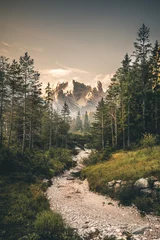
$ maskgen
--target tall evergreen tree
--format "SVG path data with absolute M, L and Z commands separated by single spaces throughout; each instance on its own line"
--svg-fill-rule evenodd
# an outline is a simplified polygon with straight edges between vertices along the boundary
M 4 132 L 4 119 L 6 104 L 8 100 L 7 84 L 8 78 L 8 69 L 9 67 L 8 58 L 1 56 L 0 59 L 0 146 L 1 148 L 3 144 Z
M 141 83 L 141 88 L 140 90 L 142 94 L 142 114 L 143 128 L 143 132 L 147 131 L 146 130 L 146 115 L 147 97 L 147 91 L 148 91 L 150 86 L 149 83 L 150 78 L 149 71 L 149 55 L 151 52 L 151 45 L 149 37 L 150 29 L 146 26 L 143 24 L 141 28 L 138 31 L 138 37 L 136 42 L 134 43 L 135 51 L 136 62 L 139 64 L 141 71 L 140 81 Z
M 16 120 L 18 113 L 19 105 L 21 101 L 22 97 L 22 79 L 20 76 L 20 66 L 14 59 L 13 61 L 9 68 L 8 73 L 8 89 L 10 96 L 9 98 L 10 102 L 8 112 L 8 119 L 9 121 L 7 126 L 8 132 L 8 146 L 9 148 L 12 141 L 12 135 L 14 130 L 14 142 L 16 138 L 17 140 L 16 133 Z
M 81 118 L 80 111 L 78 111 L 76 119 L 76 123 L 75 130 L 78 131 L 78 130 L 82 131 L 82 122 Z
M 90 125 L 88 117 L 88 113 L 86 110 L 85 114 L 84 121 L 83 129 L 84 127 L 84 132 L 89 132 L 90 130 Z
M 22 104 L 23 108 L 23 112 L 22 117 L 23 115 L 22 124 L 23 122 L 22 133 L 22 154 L 24 153 L 26 146 L 26 141 L 28 137 L 27 134 L 28 134 L 27 130 L 29 122 L 27 121 L 28 119 L 28 98 L 30 91 L 30 86 L 32 81 L 34 77 L 34 63 L 33 58 L 32 60 L 28 54 L 29 53 L 25 53 L 25 55 L 21 57 L 20 58 L 20 62 L 19 60 L 20 65 L 20 69 L 21 69 L 20 75 L 23 80 L 23 102 Z

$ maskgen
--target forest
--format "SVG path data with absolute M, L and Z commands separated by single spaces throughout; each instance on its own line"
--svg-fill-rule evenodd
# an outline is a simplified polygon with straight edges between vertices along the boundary
M 35 70 L 34 61 L 27 53 L 20 57 L 19 61 L 13 60 L 12 62 L 5 56 L 0 56 L 0 197 L 0 223 L 1 227 L 0 238 L 2 240 L 32 239 L 36 240 L 65 239 L 80 239 L 73 230 L 64 223 L 60 215 L 56 213 L 52 213 L 44 194 L 47 188 L 51 183 L 52 177 L 56 176 L 73 165 L 71 155 L 76 154 L 75 146 L 85 147 L 97 150 L 95 155 L 91 155 L 88 165 L 97 163 L 101 161 L 107 160 L 110 154 L 118 150 L 122 150 L 126 151 L 138 148 L 141 143 L 148 145 L 151 147 L 160 143 L 160 47 L 157 40 L 153 46 L 150 40 L 150 30 L 144 23 L 138 31 L 137 37 L 134 43 L 134 52 L 130 55 L 126 53 L 120 67 L 114 75 L 106 92 L 106 97 L 102 98 L 98 103 L 94 115 L 94 119 L 91 123 L 87 111 L 82 121 L 80 111 L 78 111 L 76 119 L 72 119 L 67 102 L 65 102 L 61 110 L 53 109 L 52 89 L 49 82 L 45 89 L 45 93 L 42 94 L 40 78 L 40 74 Z M 50 180 L 44 183 L 43 179 Z

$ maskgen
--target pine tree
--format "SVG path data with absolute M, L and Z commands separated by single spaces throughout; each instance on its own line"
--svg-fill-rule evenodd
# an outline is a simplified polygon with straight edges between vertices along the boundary
M 80 111 L 78 111 L 76 119 L 76 123 L 75 130 L 78 131 L 78 130 L 82 131 L 82 122 L 81 118 Z
M 70 126 L 70 110 L 68 104 L 65 102 L 67 101 L 65 101 L 61 111 L 62 116 L 63 120 L 61 128 L 62 132 L 61 130 L 62 136 L 62 148 L 64 145 L 64 140 L 65 142 L 65 148 L 67 148 L 68 140 L 68 133 Z
M 86 133 L 90 131 L 90 122 L 89 124 L 88 114 L 86 110 L 84 120 L 84 125 L 83 129 L 84 127 L 84 132 L 86 132 Z
M 98 145 L 101 146 L 102 149 L 104 149 L 105 145 L 105 136 L 104 132 L 105 122 L 105 103 L 103 97 L 100 102 L 99 100 L 97 107 L 96 106 L 96 111 L 94 117 L 95 115 L 95 123 L 93 124 L 92 133 L 94 128 L 94 132 L 97 138 L 97 140 L 99 139 Z M 99 138 L 100 136 L 100 140 Z
M 8 62 L 8 58 L 1 56 L 0 59 L 0 146 L 1 148 L 3 144 L 4 132 L 4 120 L 5 114 L 6 104 L 8 100 L 7 86 L 8 85 L 7 80 L 8 82 L 8 70 L 9 66 Z
M 32 60 L 28 54 L 29 53 L 24 53 L 26 54 L 22 57 L 20 57 L 20 62 L 19 60 L 20 65 L 20 69 L 21 69 L 20 75 L 23 81 L 23 90 L 22 88 L 23 96 L 23 100 L 22 104 L 23 108 L 23 115 L 22 113 L 23 118 L 22 121 L 23 125 L 22 130 L 22 154 L 24 153 L 26 146 L 26 142 L 28 135 L 28 126 L 29 122 L 27 121 L 29 109 L 28 106 L 28 98 L 30 90 L 30 86 L 32 81 L 34 77 L 34 63 L 33 58 Z
M 153 117 L 153 121 L 152 128 L 156 130 L 152 133 L 159 134 L 160 132 L 160 97 L 160 47 L 158 42 L 157 40 L 153 49 L 151 58 L 152 68 L 152 80 L 153 98 L 153 111 L 152 111 L 154 115 Z
M 47 120 L 46 118 L 47 124 L 47 128 L 49 128 L 48 133 L 49 131 L 48 138 L 48 146 L 50 149 L 52 145 L 52 141 L 53 127 L 53 121 L 52 123 L 53 117 L 53 105 L 52 94 L 52 90 L 50 86 L 50 83 L 48 83 L 47 87 L 45 89 L 45 100 L 46 104 L 47 116 Z
M 30 111 L 28 115 L 29 121 L 29 147 L 30 149 L 33 148 L 34 144 L 36 139 L 38 139 L 40 125 L 41 119 L 41 112 L 40 110 L 42 106 L 41 91 L 41 85 L 42 85 L 39 81 L 40 74 L 38 72 L 34 72 L 34 75 L 31 81 L 30 87 L 29 98 L 29 107 Z
M 70 116 L 70 112 L 68 104 L 65 102 L 67 101 L 65 101 L 61 111 L 62 116 L 64 120 L 64 122 L 65 122 L 69 123 L 70 119 L 69 114 Z
M 7 128 L 8 130 L 8 146 L 9 148 L 12 140 L 13 129 L 14 131 L 14 142 L 16 138 L 16 128 L 15 130 L 16 124 L 16 118 L 18 114 L 19 103 L 22 97 L 22 79 L 20 76 L 20 66 L 14 59 L 13 61 L 9 68 L 8 73 L 8 89 L 10 96 L 9 100 L 10 102 L 8 112 L 8 116 L 9 116 L 8 120 L 9 120 Z
M 139 64 L 141 71 L 141 75 L 140 80 L 141 84 L 141 88 L 140 90 L 142 94 L 142 114 L 143 128 L 143 132 L 147 131 L 146 130 L 146 115 L 147 97 L 147 92 L 149 89 L 149 55 L 151 51 L 151 45 L 149 37 L 150 29 L 146 26 L 143 24 L 141 28 L 138 31 L 138 37 L 136 42 L 134 43 L 135 51 L 136 62 Z

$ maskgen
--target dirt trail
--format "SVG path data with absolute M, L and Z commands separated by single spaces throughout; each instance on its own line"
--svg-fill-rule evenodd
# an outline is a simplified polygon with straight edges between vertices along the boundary
M 85 237 L 90 236 L 89 239 L 104 239 L 105 236 L 109 236 L 113 235 L 120 239 L 127 239 L 127 232 L 132 233 L 132 239 L 139 240 L 137 239 L 143 240 L 160 239 L 160 219 L 157 217 L 148 215 L 142 218 L 136 209 L 132 207 L 119 207 L 117 202 L 112 200 L 108 197 L 103 196 L 89 191 L 88 183 L 87 180 L 82 181 L 77 178 L 73 178 L 73 173 L 78 172 L 83 167 L 82 162 L 83 158 L 90 154 L 90 150 L 83 151 L 81 150 L 77 156 L 72 160 L 77 161 L 77 166 L 66 172 L 60 177 L 53 179 L 53 185 L 48 189 L 47 194 L 48 198 L 50 202 L 51 209 L 61 213 L 63 217 L 67 223 L 78 231 L 79 235 L 85 239 Z

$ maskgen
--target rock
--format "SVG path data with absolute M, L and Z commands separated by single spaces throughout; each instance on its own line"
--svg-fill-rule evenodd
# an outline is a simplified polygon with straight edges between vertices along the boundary
M 116 184 L 117 183 L 121 184 L 122 180 L 116 180 Z
M 156 189 L 160 189 L 160 182 L 158 181 L 154 182 L 153 188 L 154 187 Z
M 144 178 L 140 178 L 142 179 L 137 180 L 134 185 L 136 187 L 140 189 L 144 189 L 149 187 L 148 180 Z
M 145 230 L 150 228 L 150 226 L 146 225 L 147 226 L 143 226 L 136 229 L 131 233 L 133 234 L 143 234 Z
M 144 189 L 141 189 L 140 192 L 145 196 L 150 196 L 152 194 L 152 190 L 148 188 Z
M 114 185 L 114 189 L 116 193 L 120 188 L 121 187 L 120 183 L 117 183 Z
M 82 226 L 82 228 L 87 229 L 89 226 L 86 224 Z
M 113 187 L 113 185 L 117 182 L 114 180 L 110 182 L 108 182 L 108 187 Z
M 121 186 L 123 186 L 127 184 L 127 181 L 121 181 Z
M 75 178 L 71 176 L 69 176 L 68 175 L 67 180 L 75 180 Z

